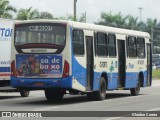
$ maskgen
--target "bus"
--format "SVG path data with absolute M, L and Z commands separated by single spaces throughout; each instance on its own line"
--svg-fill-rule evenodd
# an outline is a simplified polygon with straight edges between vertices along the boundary
M 151 41 L 148 33 L 104 26 L 70 21 L 56 20 L 30 20 L 28 21 L 15 22 L 14 27 L 14 34 L 11 47 L 12 52 L 11 59 L 11 85 L 16 88 L 20 88 L 28 90 L 43 90 L 47 100 L 62 100 L 65 94 L 87 94 L 87 97 L 92 100 L 104 100 L 106 95 L 106 91 L 115 90 L 130 90 L 131 95 L 135 96 L 139 94 L 141 87 L 151 86 L 152 68 Z
M 7 19 L 0 18 L 0 92 L 20 92 L 20 95 L 23 97 L 28 97 L 29 95 L 29 91 L 23 90 L 19 90 L 11 87 L 10 84 L 10 77 L 11 73 L 10 69 L 11 51 L 11 46 L 12 32 L 13 22 L 14 24 L 15 20 Z

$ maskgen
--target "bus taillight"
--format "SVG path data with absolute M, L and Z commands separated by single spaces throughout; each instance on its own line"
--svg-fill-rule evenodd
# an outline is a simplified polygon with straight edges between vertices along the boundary
M 69 76 L 69 64 L 66 60 L 64 64 L 63 74 L 63 78 L 65 78 Z
M 16 76 L 16 71 L 15 68 L 16 70 L 15 65 L 15 60 L 13 60 L 11 64 L 11 76 Z

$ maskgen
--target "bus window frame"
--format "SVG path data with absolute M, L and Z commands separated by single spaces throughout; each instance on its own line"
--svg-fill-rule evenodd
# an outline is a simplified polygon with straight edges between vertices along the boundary
M 108 33 L 108 54 L 109 58 L 116 58 L 117 56 L 117 41 L 116 34 L 114 33 Z M 109 36 L 112 35 L 114 36 L 114 45 L 111 45 L 113 48 L 114 46 L 115 51 L 115 55 L 113 56 L 112 57 L 109 53 L 109 49 L 110 45 L 109 43 L 110 43 L 109 40 Z
M 137 55 L 138 59 L 145 59 L 146 57 L 146 49 L 145 51 L 146 47 L 145 38 L 143 37 L 137 37 Z M 144 50 L 143 54 L 145 55 L 143 57 L 139 57 L 138 54 L 138 50 L 139 52 L 138 48 L 142 48 L 141 46 L 139 47 L 138 44 L 139 46 L 138 39 L 143 39 L 143 43 L 144 47 L 143 45 Z
M 85 55 L 85 46 L 84 42 L 85 38 L 84 37 L 84 33 L 83 29 L 79 29 L 75 28 L 72 30 L 72 47 L 74 56 L 84 57 Z M 83 46 L 83 54 L 75 54 L 74 47 L 74 31 L 82 31 L 83 37 L 82 36 L 83 40 L 83 44 L 82 42 Z M 76 42 L 79 43 L 81 42 Z
M 95 32 L 94 40 L 95 48 L 95 56 L 96 56 L 104 58 L 108 58 L 108 34 L 104 32 Z M 98 44 L 98 34 L 102 34 L 105 35 L 105 42 L 104 40 L 105 44 Z M 106 55 L 99 55 L 98 52 L 98 46 L 104 46 L 106 51 Z
M 126 38 L 127 57 L 131 59 L 137 59 L 138 56 L 137 56 L 137 37 L 136 36 L 128 36 Z M 131 47 L 131 48 L 135 48 L 135 51 L 134 52 L 136 52 L 135 54 L 136 54 L 136 56 L 130 56 L 130 54 L 129 54 L 129 49 L 130 49 L 129 47 Z M 129 44 L 129 38 L 131 38 L 131 37 L 134 38 L 134 42 L 135 43 L 134 46 L 130 46 L 130 44 Z M 135 47 L 136 47 L 136 48 Z

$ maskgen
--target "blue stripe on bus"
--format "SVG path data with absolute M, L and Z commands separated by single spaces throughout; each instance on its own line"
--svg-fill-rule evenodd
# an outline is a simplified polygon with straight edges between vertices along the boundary
M 0 67 L 0 72 L 10 72 L 10 67 Z
M 118 80 L 118 72 L 112 73 L 111 75 L 111 73 L 106 71 L 102 71 L 102 72 L 94 72 L 93 91 L 94 90 L 98 90 L 99 88 L 99 79 L 101 75 L 103 72 L 106 73 L 108 77 L 108 87 L 107 85 L 108 90 L 113 90 L 118 88 L 119 87 Z M 72 56 L 72 71 L 73 77 L 75 77 L 80 84 L 85 87 L 86 87 L 86 69 L 85 67 L 80 65 L 74 56 Z M 139 72 L 126 72 L 126 77 L 125 84 L 124 88 L 135 88 L 137 85 Z M 142 71 L 144 76 L 143 86 L 145 87 L 147 82 L 147 75 L 147 71 Z

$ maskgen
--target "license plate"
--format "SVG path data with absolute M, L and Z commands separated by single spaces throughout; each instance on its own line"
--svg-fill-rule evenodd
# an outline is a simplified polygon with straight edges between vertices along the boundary
M 34 86 L 44 86 L 44 83 L 40 82 L 38 82 L 34 84 L 36 85 Z

